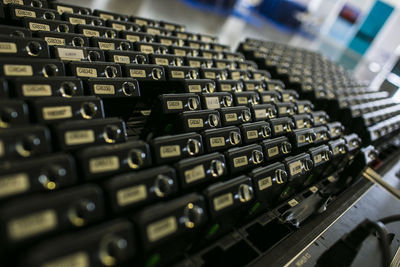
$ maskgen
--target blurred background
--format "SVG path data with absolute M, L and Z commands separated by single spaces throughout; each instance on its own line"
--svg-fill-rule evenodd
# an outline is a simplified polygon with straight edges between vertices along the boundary
M 174 22 L 186 25 L 188 31 L 217 35 L 222 43 L 231 45 L 233 49 L 246 37 L 250 37 L 289 44 L 298 47 L 302 47 L 321 52 L 329 58 L 341 64 L 354 73 L 357 78 L 372 81 L 372 86 L 381 88 L 388 91 L 400 101 L 400 63 L 399 59 L 400 51 L 400 0 L 395 0 L 69 0 L 68 3 L 127 14 Z

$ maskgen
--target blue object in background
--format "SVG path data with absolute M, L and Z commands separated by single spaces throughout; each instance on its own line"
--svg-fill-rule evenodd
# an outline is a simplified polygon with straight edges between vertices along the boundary
M 358 31 L 350 42 L 348 46 L 350 49 L 356 52 L 362 56 L 368 49 L 376 36 L 384 25 L 387 20 L 391 14 L 393 12 L 394 8 L 388 4 L 379 0 L 375 2 L 375 3 L 368 15 L 362 24 Z
M 255 8 L 259 15 L 263 16 L 284 25 L 289 28 L 296 29 L 301 26 L 301 22 L 296 17 L 297 13 L 302 12 L 307 12 L 307 7 L 295 1 L 289 0 L 264 0 L 261 4 L 256 7 Z
M 307 7 L 293 0 L 264 0 L 255 6 L 247 6 L 242 3 L 241 0 L 182 0 L 187 4 L 195 8 L 209 12 L 213 12 L 222 15 L 233 15 L 244 19 L 246 22 L 256 26 L 261 26 L 266 20 L 276 26 L 281 31 L 292 31 L 296 30 L 301 26 L 301 22 L 296 17 L 297 13 L 307 11 Z M 246 10 L 242 9 L 245 7 Z
M 234 6 L 238 0 L 183 0 L 183 2 L 190 6 L 194 7 L 194 8 L 208 12 L 213 12 L 223 16 L 228 16 L 232 14 Z

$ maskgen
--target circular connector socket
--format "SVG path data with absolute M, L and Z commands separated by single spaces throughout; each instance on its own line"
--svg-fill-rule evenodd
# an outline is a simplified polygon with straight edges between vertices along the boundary
M 66 82 L 62 82 L 60 85 L 59 91 L 60 91 L 62 96 L 65 97 L 71 97 L 75 95 L 78 89 L 75 83 L 68 81 Z
M 85 225 L 87 222 L 87 217 L 94 212 L 95 212 L 96 208 L 96 204 L 93 202 L 89 200 L 81 200 L 68 210 L 68 216 L 69 220 L 73 225 L 77 227 L 81 227 Z
M 133 96 L 136 91 L 136 87 L 134 83 L 130 82 L 124 82 L 122 85 L 122 89 L 123 93 L 127 96 Z
M 186 149 L 189 155 L 194 156 L 192 155 L 197 155 L 199 152 L 201 147 L 201 143 L 198 140 L 194 139 L 189 139 L 186 146 Z
M 185 208 L 183 212 L 183 220 L 185 227 L 190 229 L 194 228 L 199 224 L 202 222 L 204 216 L 204 212 L 202 208 L 192 203 L 188 203 Z
M 103 133 L 103 137 L 106 143 L 108 143 L 112 144 L 116 142 L 121 135 L 122 132 L 120 128 L 115 125 L 108 125 L 104 128 Z
M 28 157 L 32 155 L 37 147 L 40 146 L 41 142 L 41 140 L 37 137 L 34 135 L 27 135 L 22 138 L 22 140 L 18 141 L 16 145 L 16 152 L 22 157 Z
M 57 76 L 59 71 L 57 65 L 53 64 L 46 64 L 43 68 L 42 70 L 43 76 L 47 78 L 50 77 Z
M 98 108 L 95 103 L 89 102 L 85 102 L 83 103 L 82 103 L 80 111 L 82 118 L 87 119 L 93 119 L 95 116 L 97 112 Z
M 241 141 L 241 137 L 239 133 L 235 131 L 231 131 L 229 135 L 229 141 L 231 145 L 238 145 Z
M 26 50 L 30 56 L 39 56 L 39 54 L 43 51 L 43 47 L 42 46 L 39 42 L 35 41 L 31 41 L 27 44 L 26 49 Z
M 225 165 L 224 162 L 223 162 L 219 160 L 212 160 L 210 165 L 210 170 L 213 177 L 218 177 L 224 174 Z
M 137 169 L 144 165 L 144 159 L 146 158 L 146 154 L 141 151 L 142 150 L 136 149 L 131 149 L 128 153 L 127 159 L 128 165 L 131 169 Z
M 238 194 L 240 202 L 245 203 L 250 201 L 254 198 L 254 194 L 253 189 L 252 187 L 246 184 L 241 184 L 239 187 Z
M 108 78 L 113 78 L 117 77 L 118 71 L 116 67 L 114 66 L 106 66 L 105 71 L 105 76 Z
M 171 192 L 172 192 L 174 184 L 174 180 L 167 176 L 162 174 L 159 174 L 156 178 L 154 184 L 154 193 L 155 193 L 157 197 L 161 198 L 166 196 L 167 195 Z

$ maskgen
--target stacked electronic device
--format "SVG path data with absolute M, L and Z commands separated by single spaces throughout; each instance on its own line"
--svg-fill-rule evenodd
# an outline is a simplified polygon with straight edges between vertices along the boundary
M 228 46 L 219 44 L 216 37 L 189 32 L 181 25 L 43 0 L 4 1 L 0 7 L 3 23 L 0 27 L 0 259 L 8 266 L 79 266 L 164 265 L 182 261 L 198 266 L 230 260 L 216 240 L 233 233 L 237 251 L 252 249 L 247 242 L 239 243 L 246 237 L 257 249 L 231 264 L 245 265 L 288 235 L 314 212 L 322 212 L 331 199 L 351 182 L 349 178 L 367 164 L 373 147 L 361 149 L 361 138 L 343 127 L 352 124 L 330 120 L 320 101 L 303 100 L 309 90 L 293 90 L 297 84 L 308 85 L 308 77 L 320 77 L 319 83 L 311 79 L 310 84 L 325 89 L 325 77 L 318 72 L 320 67 L 335 72 L 334 78 L 345 84 L 350 82 L 344 71 L 315 54 L 290 49 L 267 49 L 281 46 L 252 41 L 241 46 L 243 53 L 231 52 Z M 254 53 L 262 53 L 278 60 L 309 57 L 313 64 L 310 68 L 301 68 L 300 78 L 285 88 L 283 81 L 272 79 L 268 71 L 258 69 L 259 57 Z M 395 105 L 384 104 L 379 92 L 360 95 L 361 87 L 352 84 L 357 95 L 350 99 L 374 99 L 387 108 Z M 251 237 L 259 235 L 257 227 L 276 234 L 267 243 Z M 261 68 L 270 67 L 263 57 Z M 371 127 L 390 123 L 387 119 Z M 285 82 L 293 76 L 279 76 Z M 355 159 L 361 156 L 367 158 L 360 162 Z M 278 67 L 272 75 L 281 74 Z
M 270 71 L 276 77 L 283 80 L 286 85 L 298 90 L 301 96 L 312 101 L 319 108 L 326 110 L 333 119 L 341 121 L 348 130 L 355 132 L 362 138 L 364 145 L 374 144 L 378 146 L 398 134 L 400 127 L 400 105 L 393 100 L 386 91 L 380 91 L 376 88 L 369 88 L 366 83 L 355 80 L 343 67 L 332 62 L 320 54 L 282 44 L 249 39 L 242 43 L 239 49 L 249 59 L 256 61 L 259 67 Z

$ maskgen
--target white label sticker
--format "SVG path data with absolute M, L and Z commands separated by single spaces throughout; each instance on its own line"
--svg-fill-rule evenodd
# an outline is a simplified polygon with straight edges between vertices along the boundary
M 153 35 L 160 35 L 161 31 L 160 33 L 160 30 L 151 28 L 148 28 L 146 32 Z
M 214 138 L 210 138 L 210 146 L 213 147 L 220 147 L 225 145 L 225 138 L 223 137 L 212 137 Z
M 48 45 L 55 45 L 62 46 L 66 44 L 65 39 L 61 38 L 49 37 L 44 37 L 44 38 Z
M 170 45 L 172 45 L 172 40 L 166 39 L 161 39 L 160 42 L 161 44 L 169 46 Z
M 331 181 L 331 183 L 336 181 L 336 178 L 334 176 L 330 176 L 327 178 L 330 183 Z
M 31 65 L 17 65 L 7 64 L 3 67 L 5 75 L 10 76 L 33 76 L 33 69 Z
M 336 155 L 340 153 L 340 148 L 341 147 L 337 146 L 333 149 L 333 154 Z
M 218 211 L 225 208 L 230 206 L 233 205 L 233 198 L 232 193 L 228 193 L 223 195 L 222 195 L 213 199 L 213 202 L 215 211 Z
M 188 88 L 189 88 L 189 92 L 195 93 L 200 92 L 202 91 L 200 90 L 202 90 L 200 85 L 189 85 Z
M 171 71 L 171 74 L 172 78 L 185 78 L 185 75 L 183 71 Z
M 102 13 L 98 15 L 101 16 L 99 17 L 105 20 L 114 20 L 114 16 L 112 15 Z
M 255 84 L 251 83 L 247 83 L 246 86 L 246 87 L 248 91 L 255 90 Z
M 79 49 L 65 48 L 58 47 L 60 48 L 57 48 L 58 54 L 60 59 L 64 60 L 79 61 L 85 58 L 83 51 L 84 50 Z
M 233 159 L 233 163 L 234 167 L 239 167 L 243 166 L 248 165 L 248 161 L 247 156 L 240 156 L 242 157 L 237 157 Z
M 155 58 L 155 63 L 159 65 L 163 65 L 168 66 L 169 64 L 169 63 L 168 59 L 164 58 Z
M 247 131 L 247 139 L 253 139 L 258 138 L 258 131 L 256 130 L 250 130 L 252 131 Z
M 22 91 L 23 95 L 27 97 L 44 96 L 51 96 L 52 94 L 51 86 L 48 84 L 23 84 L 22 87 Z
M 207 36 L 201 36 L 201 41 L 210 43 L 213 42 L 212 38 Z M 227 58 L 230 59 L 234 59 L 234 57 L 232 58 Z M 226 56 L 229 57 L 229 55 Z
M 219 99 L 218 97 L 206 97 L 206 103 L 207 109 L 216 109 L 220 108 L 220 104 Z
M 121 30 L 126 30 L 126 26 L 122 24 L 116 23 L 112 23 L 112 28 L 113 28 L 120 31 Z
M 166 24 L 165 23 L 164 28 L 171 31 L 173 31 L 177 28 L 173 25 L 169 24 Z
M 202 179 L 206 177 L 205 171 L 203 165 L 199 165 L 197 166 L 196 166 L 191 169 L 185 171 L 184 174 L 186 182 L 187 183 L 191 183 L 200 179 Z
M 313 186 L 308 189 L 313 193 L 316 193 L 318 191 L 318 187 L 317 186 Z
M 5 5 L 10 4 L 24 5 L 24 4 L 23 0 L 3 0 L 3 2 Z
M 222 68 L 222 69 L 226 68 L 226 63 L 222 62 L 217 62 L 217 66 L 216 64 L 217 68 Z
M 298 108 L 298 112 L 299 114 L 304 113 L 304 105 L 299 105 Z
M 240 104 L 244 104 L 245 106 L 248 102 L 248 98 L 246 97 L 237 97 L 237 102 Z
M 287 114 L 287 108 L 285 107 L 280 107 L 279 109 L 279 113 L 284 115 Z
M 299 160 L 294 162 L 290 164 L 289 163 L 290 174 L 293 176 L 298 174 L 302 172 L 302 162 Z
M 266 109 L 256 109 L 254 110 L 255 114 L 255 117 L 258 118 L 266 118 L 267 116 L 267 114 Z
M 183 105 L 182 101 L 178 100 L 174 101 L 167 101 L 167 108 L 171 110 L 182 109 L 183 109 Z
M 70 7 L 62 6 L 58 5 L 57 8 L 58 13 L 62 14 L 65 13 L 74 13 L 73 10 L 74 9 Z
M 57 224 L 57 213 L 53 210 L 46 210 L 35 213 L 27 215 L 19 218 L 10 220 L 8 224 L 8 234 L 11 240 L 18 240 L 39 234 L 40 233 L 47 232 L 52 230 L 56 228 Z
M 322 137 L 321 133 L 319 132 L 317 132 L 316 135 L 316 141 L 319 141 Z
M 115 45 L 114 43 L 102 42 L 98 42 L 99 48 L 103 50 L 115 50 Z
M 283 131 L 283 127 L 280 123 L 279 125 L 275 125 L 274 128 L 275 133 L 279 133 Z
M 269 95 L 265 95 L 261 98 L 263 98 L 263 102 L 270 102 L 271 100 L 271 96 Z
M 181 39 L 187 39 L 188 38 L 187 34 L 181 33 L 177 33 L 177 37 Z
M 299 130 L 300 129 L 304 128 L 304 120 L 300 119 L 302 120 L 297 120 L 296 122 L 296 126 Z
M 283 94 L 282 98 L 283 100 L 283 102 L 289 102 L 290 98 L 290 94 Z
M 95 141 L 95 135 L 93 130 L 78 130 L 74 131 L 67 131 L 65 134 L 65 143 L 68 145 L 76 145 L 92 143 Z
M 267 188 L 272 186 L 272 178 L 270 177 L 265 177 L 267 178 L 260 179 L 258 182 L 259 190 L 263 190 Z
M 192 119 L 188 119 L 188 127 L 191 128 L 199 128 L 204 126 L 204 123 L 202 118 L 196 118 Z
M 30 185 L 29 176 L 25 173 L 16 173 L 18 174 L 13 174 L 4 176 L 0 176 L 0 197 L 5 197 L 10 195 L 14 195 L 20 193 L 25 192 L 29 189 Z
M 221 84 L 221 91 L 225 91 L 229 92 L 232 91 L 232 86 L 229 84 Z
M 173 216 L 171 216 L 164 219 L 155 222 L 148 225 L 147 230 L 147 235 L 150 242 L 153 242 L 172 234 L 177 231 L 177 227 L 178 227 L 176 218 Z
M 322 161 L 322 155 L 320 154 L 318 154 L 314 156 L 314 163 L 317 164 Z
M 33 11 L 26 10 L 20 9 L 15 9 L 15 13 L 16 17 L 27 17 L 36 18 L 36 13 Z
M 189 43 L 189 47 L 196 49 L 200 49 L 200 44 L 191 42 Z M 221 65 L 219 64 L 221 63 L 217 63 L 217 66 Z
M 201 66 L 201 62 L 199 61 L 190 60 L 189 62 L 189 66 L 192 67 L 200 67 Z
M 205 72 L 205 78 L 210 79 L 215 79 L 216 78 L 216 74 L 213 72 Z
M 262 80 L 262 75 L 258 73 L 253 73 L 253 78 L 256 80 Z
M 293 200 L 288 201 L 288 204 L 292 207 L 293 207 L 299 204 L 299 202 L 295 199 L 291 199 Z
M 181 49 L 175 49 L 174 52 L 175 55 L 184 56 L 186 56 L 186 51 Z
M 76 18 L 74 17 L 70 17 L 69 20 L 70 23 L 74 25 L 81 24 L 86 24 L 86 23 L 85 19 Z
M 17 47 L 15 43 L 11 42 L 0 42 L 0 53 L 17 53 Z
M 306 138 L 305 135 L 299 135 L 297 139 L 297 140 L 299 144 L 306 142 Z
M 82 77 L 97 77 L 97 70 L 94 68 L 78 67 L 76 67 L 76 70 L 77 76 Z
M 44 107 L 42 110 L 42 114 L 44 119 L 47 120 L 61 119 L 70 118 L 72 117 L 72 110 L 70 106 L 60 106 L 58 107 Z
M 136 78 L 146 78 L 146 72 L 145 70 L 135 69 L 130 69 L 130 76 Z
M 45 24 L 39 23 L 29 22 L 29 29 L 33 31 L 50 31 L 50 26 Z
M 84 35 L 88 37 L 92 37 L 93 36 L 98 37 L 100 36 L 100 32 L 95 30 L 86 29 L 82 29 L 84 30 L 82 31 Z
M 140 41 L 140 37 L 135 35 L 126 35 L 126 36 L 125 38 L 130 41 L 133 42 L 138 42 Z
M 239 120 L 237 118 L 237 114 L 235 113 L 227 113 L 229 114 L 225 114 L 225 118 L 227 122 L 235 121 Z
M 238 80 L 242 77 L 240 77 L 240 73 L 238 72 L 231 72 L 231 78 L 234 80 Z
M 181 150 L 179 145 L 171 145 L 169 146 L 161 146 L 160 149 L 160 157 L 163 158 L 167 158 L 171 157 L 180 156 L 181 154 Z
M 267 152 L 269 157 L 272 157 L 279 154 L 279 150 L 278 146 L 274 146 L 274 147 L 268 149 Z
M 129 56 L 114 55 L 114 62 L 119 63 L 129 64 L 130 63 L 130 59 Z
M 114 95 L 115 93 L 115 89 L 114 85 L 110 84 L 94 84 L 94 91 L 96 94 L 107 95 Z
M 67 256 L 61 257 L 46 263 L 41 266 L 42 267 L 89 267 L 90 265 L 89 257 L 87 253 L 82 251 L 75 253 Z
M 141 19 L 137 19 L 136 17 L 135 22 L 136 23 L 140 25 L 147 25 L 148 24 L 147 21 Z
M 154 53 L 154 50 L 152 46 L 148 45 L 141 45 L 140 47 L 140 51 L 145 53 L 150 54 Z
M 116 170 L 119 169 L 120 164 L 119 163 L 119 158 L 116 156 L 105 156 L 107 157 L 102 157 L 90 159 L 89 164 L 89 169 L 90 173 L 98 173 Z
M 135 203 L 139 201 L 141 201 L 147 198 L 147 190 L 145 185 L 138 185 L 126 188 L 125 188 L 118 191 L 116 197 L 117 197 L 117 201 L 119 206 L 124 206 Z
M 203 58 L 212 59 L 213 56 L 212 53 L 204 52 L 202 54 Z

